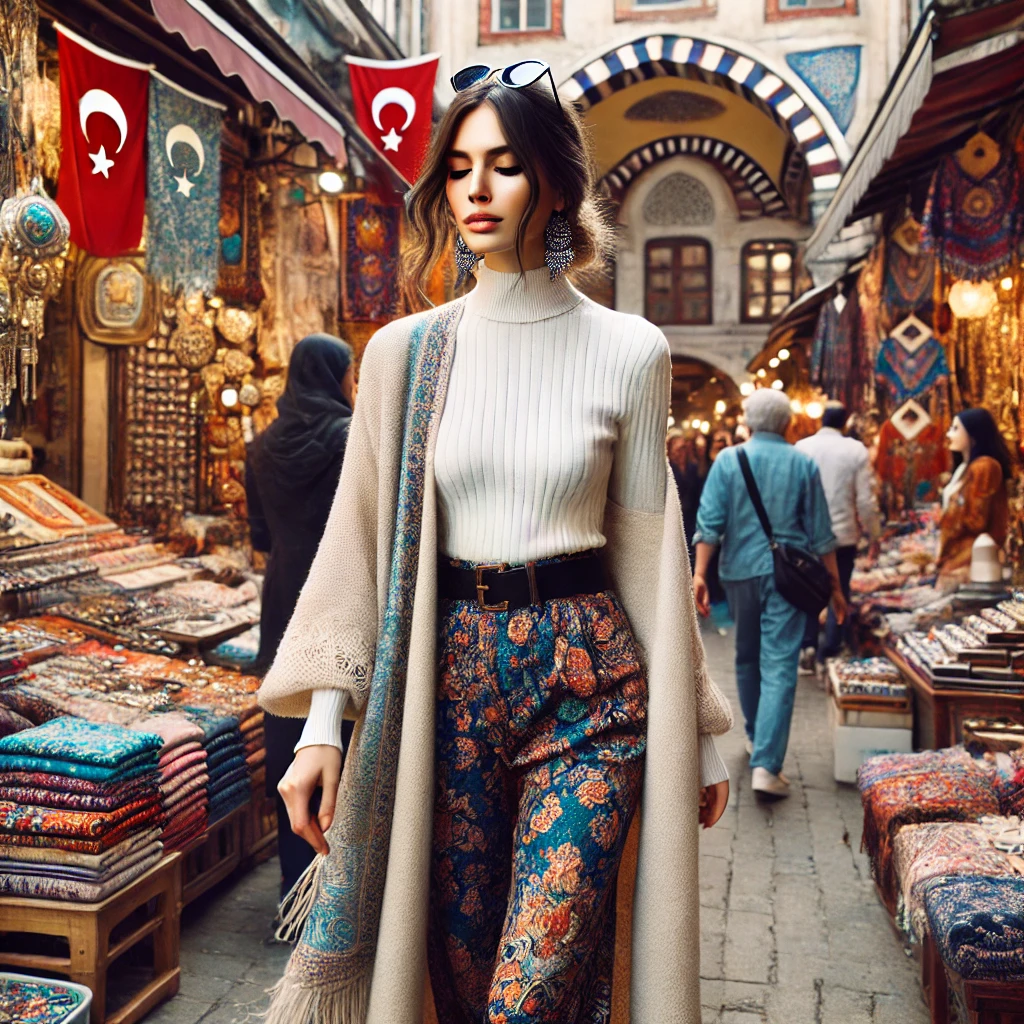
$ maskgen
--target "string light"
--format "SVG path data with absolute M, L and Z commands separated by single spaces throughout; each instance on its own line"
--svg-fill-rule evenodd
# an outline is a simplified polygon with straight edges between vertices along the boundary
M 813 419 L 820 419 L 824 411 L 823 405 L 817 401 L 808 402 L 805 408 L 807 415 Z
M 792 411 L 796 414 L 800 414 L 804 412 L 804 406 L 802 401 L 796 398 L 793 398 L 790 403 Z
M 771 387 L 776 390 L 783 390 L 784 386 L 783 381 L 777 379 L 772 382 Z
M 319 185 L 322 191 L 329 194 L 337 194 L 341 192 L 344 186 L 344 179 L 335 171 L 331 170 L 327 170 L 320 173 L 318 180 Z
M 780 360 L 776 357 L 774 357 L 769 360 L 769 368 L 776 369 L 780 364 Z
M 949 292 L 949 304 L 954 314 L 960 319 L 980 319 L 987 316 L 997 301 L 995 289 L 990 282 L 984 281 L 979 283 L 967 281 L 956 281 Z
M 700 423 L 700 429 L 702 433 L 707 434 L 710 430 L 710 422 L 705 420 Z
M 778 351 L 778 358 L 783 361 L 788 360 L 791 354 L 789 348 L 783 348 Z
M 727 408 L 726 403 L 723 399 L 716 401 L 714 409 L 716 414 L 724 414 Z
M 1012 277 L 1005 277 L 1000 281 L 1000 286 L 1004 291 L 1008 291 L 1012 290 L 1014 283 Z
M 755 385 L 751 382 L 745 382 L 740 385 L 740 393 L 745 397 L 751 395 L 755 389 Z
M 766 377 L 767 374 L 765 369 L 763 367 L 757 371 L 757 377 L 762 379 Z
M 698 418 L 696 418 L 691 421 L 691 427 L 694 429 L 700 429 L 701 424 L 701 420 Z

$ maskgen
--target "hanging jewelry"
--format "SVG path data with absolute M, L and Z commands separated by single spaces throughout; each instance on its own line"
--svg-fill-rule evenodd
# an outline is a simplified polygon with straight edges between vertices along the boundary
M 469 247 L 459 233 L 456 233 L 455 258 L 458 274 L 456 285 L 457 289 L 461 287 L 469 276 L 475 272 L 479 258 Z
M 545 229 L 545 262 L 550 271 L 550 279 L 553 281 L 567 270 L 575 260 L 576 256 L 573 246 L 572 230 L 567 217 L 560 211 L 554 211 Z

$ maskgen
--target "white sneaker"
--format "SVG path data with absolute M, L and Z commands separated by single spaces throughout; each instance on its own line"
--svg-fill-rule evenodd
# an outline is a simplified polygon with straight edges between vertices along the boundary
M 753 754 L 753 741 L 749 737 L 745 737 L 744 742 L 744 748 L 747 755 L 749 757 Z
M 762 767 L 754 767 L 752 771 L 752 789 L 757 793 L 778 798 L 789 796 L 789 783 L 785 778 L 774 774 Z

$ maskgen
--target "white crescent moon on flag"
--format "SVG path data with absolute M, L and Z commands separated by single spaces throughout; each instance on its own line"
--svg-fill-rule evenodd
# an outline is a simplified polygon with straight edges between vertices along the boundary
M 387 87 L 379 92 L 372 101 L 372 116 L 377 128 L 383 131 L 380 116 L 384 108 L 392 104 L 402 107 L 406 113 L 406 120 L 401 130 L 405 131 L 411 123 L 416 113 L 417 107 L 415 99 L 407 90 L 397 87 Z
M 182 143 L 194 150 L 198 158 L 198 166 L 197 175 L 202 171 L 205 161 L 205 155 L 202 140 L 191 126 L 179 122 L 167 132 L 165 143 L 166 155 L 173 169 L 174 163 L 172 156 L 173 146 L 177 143 Z
M 110 117 L 118 127 L 120 136 L 119 144 L 115 152 L 119 153 L 126 141 L 128 128 L 126 116 L 119 102 L 107 91 L 100 89 L 91 89 L 82 96 L 79 102 L 80 127 L 88 143 L 89 139 L 87 127 L 87 122 L 90 115 L 96 113 L 103 113 Z

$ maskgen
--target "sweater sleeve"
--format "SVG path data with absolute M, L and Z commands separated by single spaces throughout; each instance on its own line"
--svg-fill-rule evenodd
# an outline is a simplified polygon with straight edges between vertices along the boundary
M 342 749 L 341 731 L 346 700 L 344 692 L 337 690 L 318 689 L 313 691 L 310 704 L 310 711 L 299 740 L 294 749 L 295 751 L 311 745 L 330 745 Z
M 312 691 L 325 689 L 341 691 L 359 713 L 367 697 L 374 663 L 378 625 L 378 584 L 377 580 L 379 461 L 382 397 L 385 387 L 404 387 L 404 380 L 399 381 L 387 341 L 381 347 L 375 335 L 362 358 L 360 394 L 352 418 L 340 480 L 321 543 L 273 663 L 259 690 L 259 702 L 266 711 L 286 717 L 308 717 Z
M 653 340 L 645 339 L 631 352 L 632 364 L 624 378 L 624 411 L 619 421 L 619 433 L 608 491 L 609 497 L 623 508 L 648 512 L 664 511 L 665 489 L 668 476 L 666 446 L 668 407 L 671 376 L 671 360 L 668 342 L 659 330 Z

